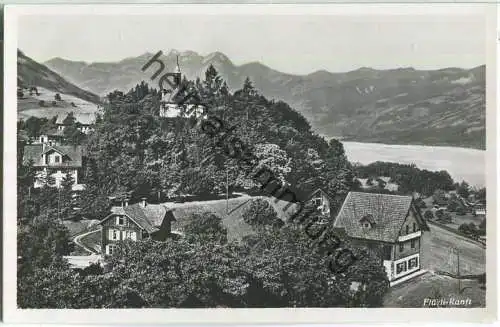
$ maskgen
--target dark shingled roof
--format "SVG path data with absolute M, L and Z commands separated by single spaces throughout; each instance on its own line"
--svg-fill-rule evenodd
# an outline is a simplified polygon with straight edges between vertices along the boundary
M 398 239 L 399 232 L 408 214 L 410 209 L 414 210 L 412 197 L 408 196 L 355 192 L 350 192 L 347 196 L 334 223 L 334 227 L 340 228 L 344 228 L 349 237 L 388 242 L 394 242 Z M 371 228 L 363 229 L 360 220 L 371 214 L 371 219 L 374 223 Z M 426 230 L 426 225 L 424 221 L 418 218 L 418 213 L 416 213 L 418 222 L 423 225 L 422 229 Z
M 35 167 L 55 167 L 53 168 L 62 167 L 82 167 L 82 146 L 45 146 L 45 150 L 42 144 L 34 144 L 32 145 L 26 145 L 24 148 L 23 159 L 23 163 L 26 164 L 30 161 L 33 161 Z M 53 163 L 47 165 L 42 162 L 42 154 L 49 151 L 56 151 L 66 156 L 65 160 L 62 162 L 57 164 Z
M 158 231 L 168 210 L 164 205 L 147 204 L 145 208 L 139 203 L 138 203 L 124 207 L 117 207 L 113 208 L 113 213 L 109 215 L 100 222 L 102 223 L 110 217 L 116 214 L 121 214 L 126 215 L 139 225 L 141 227 L 149 233 L 152 233 Z

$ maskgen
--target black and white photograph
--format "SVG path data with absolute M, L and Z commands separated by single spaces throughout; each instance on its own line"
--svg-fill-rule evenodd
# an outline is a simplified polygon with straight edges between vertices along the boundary
M 495 136 L 487 137 L 495 118 L 495 103 L 487 97 L 488 75 L 497 68 L 489 49 L 496 45 L 489 32 L 493 26 L 488 5 L 399 5 L 371 7 L 330 5 L 314 6 L 134 5 L 102 5 L 5 6 L 5 149 L 4 188 L 8 197 L 4 219 L 4 269 L 4 302 L 17 316 L 53 308 L 67 313 L 65 322 L 97 320 L 88 309 L 128 309 L 123 316 L 116 310 L 112 319 L 126 323 L 147 319 L 135 309 L 185 309 L 188 319 L 199 320 L 203 312 L 244 309 L 316 309 L 389 309 L 422 308 L 422 316 L 435 312 L 479 321 L 493 315 L 490 307 L 495 278 L 495 257 L 486 266 L 487 246 L 495 246 L 494 216 L 495 179 L 488 157 L 495 155 Z M 257 310 L 231 321 L 259 321 Z M 391 314 L 381 314 L 378 319 L 391 320 Z M 166 310 L 159 319 L 170 319 Z

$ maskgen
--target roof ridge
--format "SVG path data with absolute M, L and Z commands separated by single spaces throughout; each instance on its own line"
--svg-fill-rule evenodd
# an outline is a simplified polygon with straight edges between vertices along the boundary
M 354 191 L 350 191 L 349 193 L 365 194 L 374 195 L 378 195 L 395 197 L 408 198 L 412 198 L 412 196 L 408 195 L 401 195 L 393 194 L 375 193 L 368 192 Z

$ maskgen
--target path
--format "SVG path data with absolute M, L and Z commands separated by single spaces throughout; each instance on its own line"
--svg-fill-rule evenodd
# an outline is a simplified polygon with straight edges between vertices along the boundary
M 81 238 L 82 238 L 93 233 L 100 232 L 100 230 L 98 229 L 96 230 L 95 230 L 78 235 L 73 239 L 74 243 L 82 248 L 91 254 L 97 254 L 97 252 L 93 249 L 90 248 L 86 246 L 80 242 Z

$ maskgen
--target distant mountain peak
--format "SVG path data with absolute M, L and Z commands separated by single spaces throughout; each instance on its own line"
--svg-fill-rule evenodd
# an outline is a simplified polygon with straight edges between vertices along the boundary
M 203 58 L 203 62 L 206 63 L 215 61 L 220 62 L 226 62 L 232 64 L 232 63 L 228 57 L 224 54 L 218 51 L 217 51 L 209 54 Z

